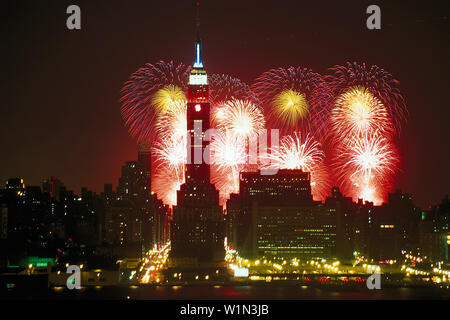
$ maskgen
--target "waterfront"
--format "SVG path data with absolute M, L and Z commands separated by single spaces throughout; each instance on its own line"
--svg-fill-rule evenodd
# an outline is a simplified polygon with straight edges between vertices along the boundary
M 83 287 L 78 290 L 69 290 L 64 287 L 54 287 L 37 290 L 18 291 L 2 292 L 2 299 L 65 300 L 323 300 L 399 300 L 450 299 L 450 290 L 438 286 L 420 287 L 383 287 L 379 290 L 369 290 L 364 286 L 315 286 L 272 284 L 251 284 L 253 285 L 217 286 L 155 286 L 151 285 L 139 286 L 101 286 Z

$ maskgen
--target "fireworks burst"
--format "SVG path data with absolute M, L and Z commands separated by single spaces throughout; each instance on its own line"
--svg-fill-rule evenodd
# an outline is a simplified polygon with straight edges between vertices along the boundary
M 152 104 L 156 110 L 157 113 L 163 113 L 167 111 L 173 105 L 180 101 L 185 101 L 186 99 L 185 95 L 181 88 L 177 87 L 173 85 L 169 85 L 160 89 L 153 95 L 152 100 Z
M 344 66 L 336 66 L 330 69 L 332 74 L 325 77 L 326 81 L 336 97 L 340 95 L 350 87 L 361 86 L 365 88 L 385 106 L 389 114 L 389 118 L 393 121 L 396 134 L 400 133 L 402 123 L 405 122 L 408 114 L 403 96 L 401 94 L 399 87 L 399 83 L 391 74 L 375 65 L 367 67 L 365 63 L 360 64 L 347 62 Z
M 331 68 L 331 74 L 324 77 L 307 68 L 295 67 L 272 69 L 262 74 L 251 87 L 240 80 L 226 75 L 213 75 L 209 76 L 212 126 L 218 129 L 211 141 L 211 181 L 219 191 L 221 204 L 224 205 L 230 194 L 239 192 L 239 173 L 259 168 L 260 164 L 248 164 L 250 144 L 262 133 L 266 125 L 270 128 L 279 129 L 284 136 L 281 140 L 279 148 L 274 148 L 267 156 L 271 162 L 270 166 L 282 169 L 299 169 L 311 173 L 311 189 L 315 200 L 324 200 L 330 189 L 329 176 L 321 143 L 326 131 L 332 155 L 335 177 L 342 190 L 354 198 L 362 198 L 379 204 L 384 198 L 398 167 L 399 156 L 392 139 L 400 133 L 402 124 L 407 116 L 407 110 L 396 80 L 387 72 L 376 66 L 367 67 L 363 64 L 348 63 Z M 187 152 L 186 94 L 190 66 L 161 61 L 155 64 L 147 64 L 132 74 L 121 91 L 121 113 L 131 135 L 139 141 L 146 141 L 151 144 L 153 168 L 152 189 L 165 204 L 176 205 L 176 193 L 183 181 Z
M 154 143 L 153 154 L 155 157 L 154 163 L 156 164 L 156 170 L 161 166 L 167 166 L 171 167 L 176 170 L 179 166 L 183 166 L 186 162 L 187 154 L 187 146 L 186 139 L 175 139 L 171 138 L 167 139 L 162 139 Z
M 152 177 L 152 191 L 155 192 L 159 199 L 163 201 L 167 205 L 173 206 L 177 204 L 177 191 L 180 190 L 180 186 L 185 182 L 184 171 L 184 164 L 179 166 L 178 170 L 173 170 L 173 167 L 169 166 L 162 166 L 158 169 Z
M 239 190 L 239 173 L 244 170 L 247 162 L 246 144 L 244 140 L 229 130 L 223 131 L 217 130 L 211 142 L 211 181 L 219 191 L 221 204 L 224 204 L 225 200 L 229 198 L 229 193 L 237 193 Z
M 186 91 L 190 67 L 181 63 L 177 65 L 172 62 L 165 62 L 161 61 L 155 64 L 148 63 L 131 75 L 125 84 L 121 92 L 121 113 L 127 127 L 131 135 L 139 140 L 151 140 L 154 136 L 153 125 L 157 114 L 153 99 L 155 93 L 159 90 L 169 86 L 179 87 L 182 92 Z
M 387 192 L 391 186 L 393 175 L 398 167 L 399 157 L 392 138 L 400 133 L 402 123 L 406 120 L 407 112 L 406 107 L 398 86 L 398 81 L 393 79 L 392 75 L 376 66 L 368 68 L 365 64 L 351 63 L 346 63 L 345 66 L 336 66 L 331 69 L 332 74 L 325 77 L 336 99 L 330 118 L 334 157 L 336 178 L 344 191 L 355 199 L 359 198 L 379 204 L 384 200 Z
M 220 103 L 213 109 L 212 118 L 213 125 L 218 129 L 215 139 L 211 142 L 212 172 L 212 182 L 220 192 L 221 203 L 228 199 L 230 193 L 237 193 L 239 190 L 239 173 L 249 168 L 253 165 L 248 163 L 250 143 L 256 142 L 258 135 L 264 131 L 265 127 L 265 122 L 264 117 L 260 109 L 249 100 L 240 100 L 232 99 L 232 100 Z
M 352 136 L 378 131 L 388 135 L 392 134 L 393 125 L 385 106 L 364 87 L 352 87 L 339 96 L 335 103 L 335 107 L 331 110 L 330 125 L 330 133 L 336 138 L 338 137 L 341 142 Z
M 291 133 L 291 131 L 300 130 L 303 132 L 313 132 L 321 135 L 325 127 L 328 110 L 332 95 L 326 83 L 319 74 L 315 73 L 310 69 L 298 67 L 288 67 L 269 70 L 258 77 L 252 87 L 257 97 L 265 108 L 265 112 L 268 124 L 272 128 L 279 129 L 284 133 Z
M 270 154 L 267 155 L 268 160 L 270 160 L 270 165 L 266 166 L 267 168 L 276 169 L 301 169 L 302 171 L 311 173 L 311 186 L 314 199 L 319 200 L 325 200 L 329 190 L 329 186 L 327 170 L 324 161 L 325 155 L 321 148 L 320 144 L 310 135 L 307 135 L 303 140 L 301 133 L 294 132 L 294 135 L 285 136 L 281 139 L 279 147 L 272 149 Z
M 155 130 L 157 133 L 157 138 L 152 149 L 153 158 L 152 159 L 155 166 L 155 177 L 154 190 L 159 198 L 163 200 L 166 204 L 172 205 L 176 204 L 176 192 L 184 181 L 184 170 L 187 159 L 187 137 L 186 100 L 176 100 L 164 112 L 159 114 L 155 124 Z M 163 184 L 167 190 L 163 190 L 159 184 Z M 171 171 L 168 174 L 167 170 Z
M 218 103 L 223 102 L 234 99 L 249 100 L 255 103 L 255 98 L 249 86 L 243 82 L 239 79 L 223 74 L 214 74 L 209 77 L 210 91 L 210 102 L 212 106 Z
M 225 102 L 219 105 L 214 109 L 212 118 L 213 120 L 213 124 L 217 126 L 217 128 L 223 131 L 228 130 L 233 134 L 243 139 L 247 139 L 254 140 L 265 128 L 265 122 L 263 114 L 258 107 L 248 100 L 239 100 L 233 99 L 233 100 Z
M 306 118 L 308 114 L 309 110 L 308 104 L 304 95 L 299 93 L 292 90 L 286 90 L 274 97 L 272 104 L 277 107 L 274 108 L 274 113 L 276 113 L 278 118 L 284 119 L 288 126 L 293 127 L 302 119 Z
M 180 185 L 184 183 L 184 170 L 187 156 L 186 147 L 187 149 L 186 139 L 176 139 L 171 138 L 167 139 L 162 139 L 154 143 L 152 150 L 153 157 L 152 161 L 155 166 L 153 178 L 152 179 L 152 189 L 165 204 L 171 205 L 176 205 L 176 191 L 179 190 Z
M 187 134 L 187 107 L 186 100 L 177 100 L 170 105 L 165 111 L 164 113 L 159 114 L 155 123 L 155 130 L 158 134 L 158 138 L 165 140 L 171 139 L 178 140 L 186 140 Z
M 367 134 L 352 137 L 348 144 L 342 145 L 339 149 L 339 155 L 336 159 L 335 166 L 338 172 L 339 180 L 345 191 L 355 199 L 359 198 L 379 204 L 384 200 L 385 194 L 390 188 L 392 181 L 392 177 L 398 167 L 399 159 L 398 152 L 390 141 L 378 132 L 372 134 Z

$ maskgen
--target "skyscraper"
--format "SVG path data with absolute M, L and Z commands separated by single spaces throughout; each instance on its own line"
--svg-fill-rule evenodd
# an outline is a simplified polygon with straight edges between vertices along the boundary
M 137 161 L 127 161 L 125 165 L 122 168 L 122 174 L 119 180 L 117 191 L 118 195 L 121 199 L 132 200 L 141 200 L 146 195 L 150 193 L 146 183 L 146 179 L 145 175 L 144 170 Z
M 336 208 L 332 206 L 327 206 L 312 200 L 310 181 L 310 174 L 301 170 L 280 170 L 274 175 L 262 175 L 258 172 L 247 172 L 241 173 L 240 182 L 240 194 L 233 194 L 227 204 L 227 219 L 229 223 L 229 240 L 233 247 L 237 249 L 242 256 L 254 259 L 264 257 L 294 257 L 311 258 L 316 257 L 333 258 L 337 256 L 336 247 L 336 235 L 337 229 Z
M 63 184 L 58 178 L 51 176 L 43 181 L 43 192 L 48 192 L 50 195 L 52 199 L 59 201 L 60 199 L 60 193 L 61 187 L 65 186 Z
M 209 90 L 207 74 L 204 68 L 201 54 L 202 48 L 199 31 L 199 21 L 197 16 L 197 27 L 194 48 L 195 59 L 190 73 L 188 86 L 187 117 L 188 142 L 187 152 L 188 162 L 185 173 L 185 182 L 177 193 L 177 205 L 174 209 L 171 231 L 171 264 L 175 267 L 191 266 L 198 267 L 205 263 L 222 262 L 224 257 L 224 220 L 221 206 L 219 206 L 219 193 L 210 182 L 210 165 L 204 160 L 208 160 L 208 142 L 205 138 L 205 133 L 210 127 L 210 115 Z
M 138 142 L 138 162 L 141 167 L 144 171 L 145 179 L 146 177 L 146 181 L 147 191 L 151 190 L 151 146 L 150 142 L 142 140 Z

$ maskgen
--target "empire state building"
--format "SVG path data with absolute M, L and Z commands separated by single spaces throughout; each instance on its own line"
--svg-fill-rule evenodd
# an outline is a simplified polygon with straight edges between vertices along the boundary
M 199 267 L 213 263 L 219 264 L 223 262 L 225 253 L 224 248 L 224 217 L 222 213 L 222 208 L 219 204 L 219 194 L 214 185 L 210 183 L 210 166 L 207 160 L 209 156 L 208 139 L 205 139 L 205 133 L 210 127 L 210 112 L 208 79 L 202 58 L 202 46 L 199 33 L 199 21 L 197 17 L 197 24 L 196 39 L 194 45 L 194 62 L 189 77 L 187 101 L 187 128 L 188 132 L 187 151 L 188 162 L 185 172 L 185 182 L 177 193 L 177 203 L 173 211 L 173 220 L 171 226 L 171 251 L 169 259 L 169 266 L 176 267 Z

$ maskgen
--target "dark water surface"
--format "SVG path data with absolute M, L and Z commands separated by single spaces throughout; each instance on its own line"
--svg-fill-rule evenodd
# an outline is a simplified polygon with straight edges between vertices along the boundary
M 368 290 L 365 286 L 357 287 L 308 286 L 275 284 L 262 284 L 235 286 L 160 286 L 84 287 L 79 290 L 69 290 L 64 287 L 60 287 L 30 292 L 2 292 L 2 299 L 25 299 L 64 300 L 68 299 L 95 300 L 111 299 L 116 300 L 233 300 L 245 299 L 250 300 L 314 300 L 319 299 L 370 300 L 387 300 L 398 299 L 402 300 L 419 299 L 450 299 L 450 289 L 435 287 L 383 287 L 379 290 Z

